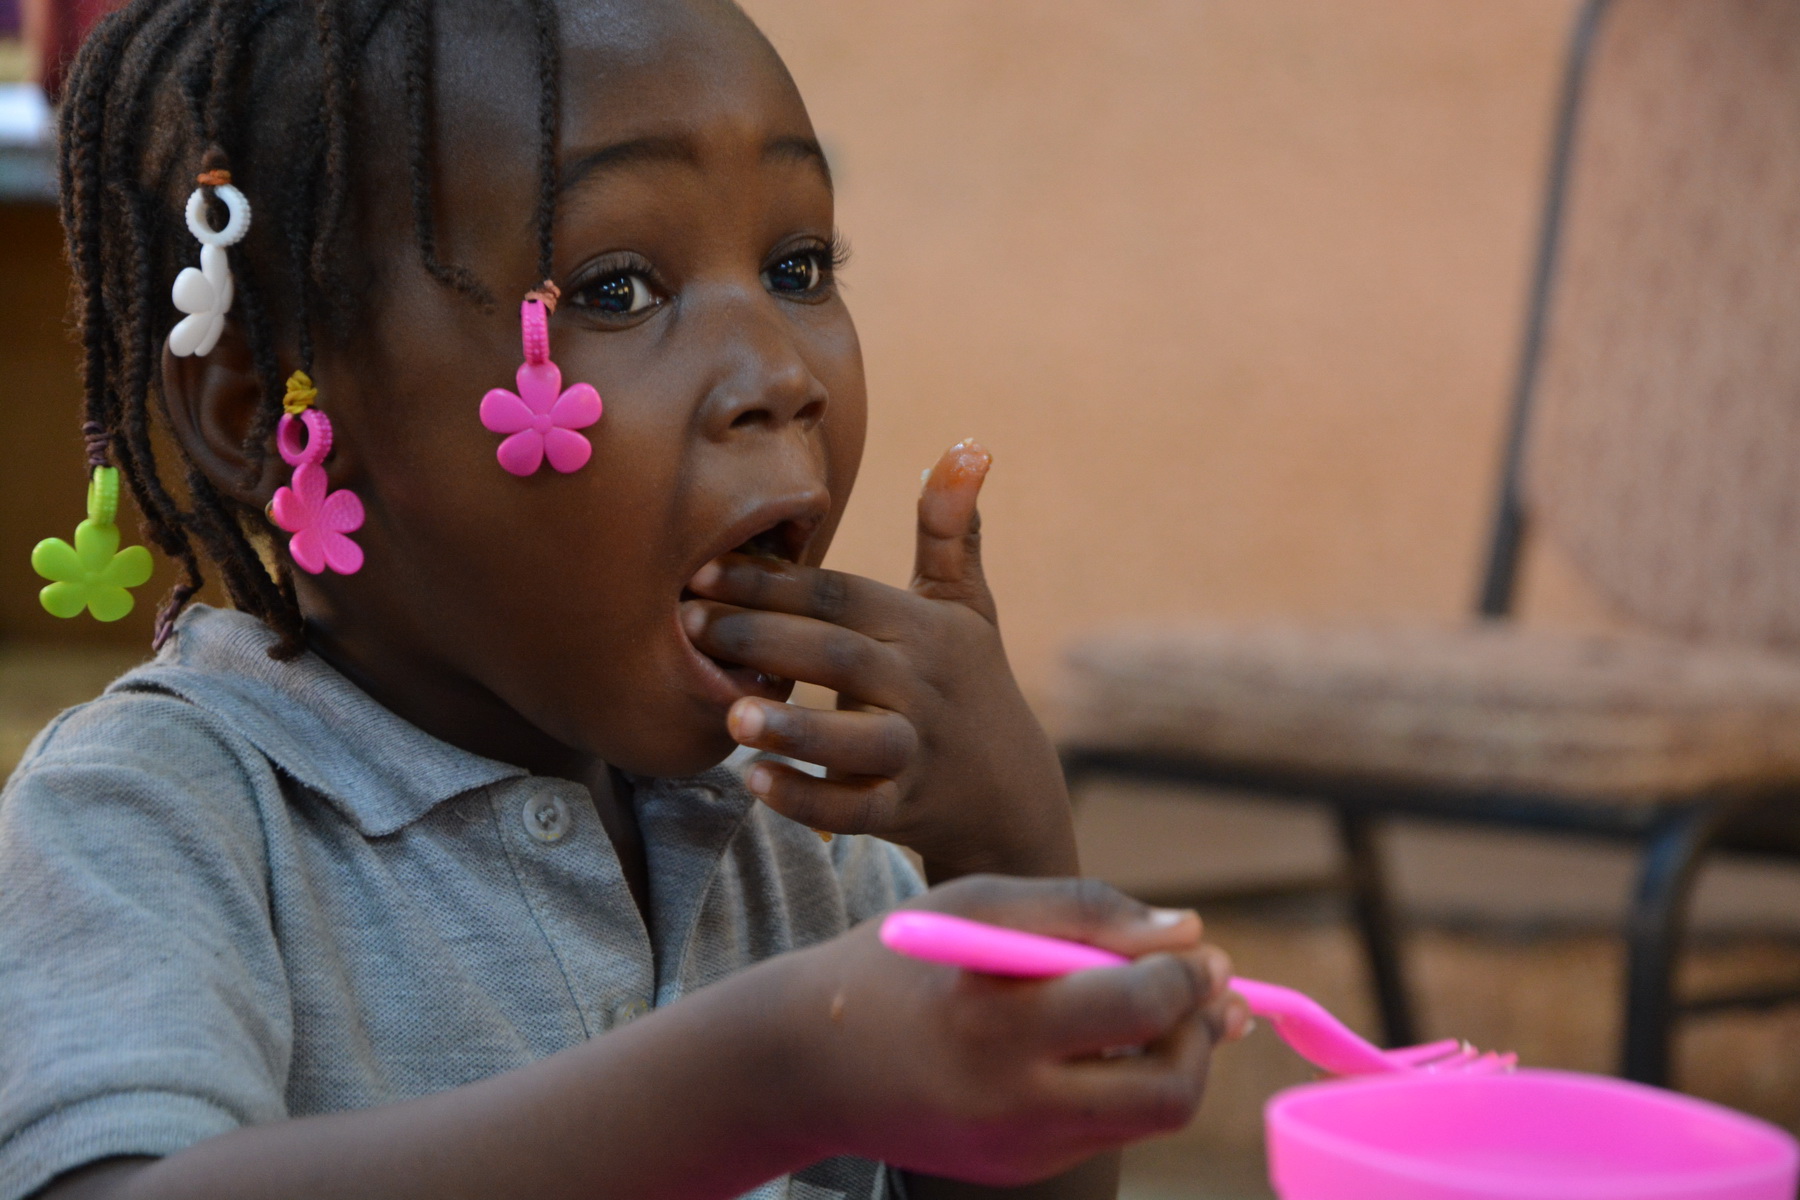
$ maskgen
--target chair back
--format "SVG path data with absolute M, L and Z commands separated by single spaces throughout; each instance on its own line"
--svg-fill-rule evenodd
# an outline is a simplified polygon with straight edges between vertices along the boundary
M 1586 577 L 1625 611 L 1668 634 L 1800 648 L 1800 2 L 1781 0 L 1610 0 L 1591 30 L 1565 162 L 1558 162 L 1546 222 L 1545 287 L 1527 353 L 1522 476 L 1515 492 L 1532 527 L 1557 542 Z

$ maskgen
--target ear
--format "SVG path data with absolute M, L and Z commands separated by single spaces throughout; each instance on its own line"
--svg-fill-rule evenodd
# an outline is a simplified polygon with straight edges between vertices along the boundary
M 190 459 L 224 496 L 259 508 L 276 489 L 283 463 L 271 447 L 258 465 L 244 445 L 263 397 L 252 354 L 238 322 L 229 319 L 217 344 L 206 356 L 177 357 L 164 343 L 161 367 L 163 396 L 173 432 Z

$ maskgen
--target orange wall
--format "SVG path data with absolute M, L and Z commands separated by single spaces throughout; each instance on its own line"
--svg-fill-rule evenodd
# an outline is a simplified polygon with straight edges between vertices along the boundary
M 1017 669 L 1036 695 L 1052 680 L 1059 646 L 1083 626 L 1136 614 L 1452 617 L 1466 610 L 1473 584 L 1515 350 L 1569 0 L 1454 5 L 1443 0 L 745 0 L 795 72 L 838 171 L 842 224 L 856 250 L 846 278 L 865 344 L 874 412 L 863 480 L 833 559 L 837 566 L 901 582 L 908 572 L 917 472 L 958 436 L 978 435 L 998 456 L 985 505 L 989 566 Z M 122 631 L 53 623 L 36 610 L 24 556 L 43 527 L 43 498 L 68 493 L 68 525 L 80 517 L 73 350 L 57 342 L 60 292 L 52 213 L 7 212 L 0 235 L 0 400 L 11 436 L 0 441 L 0 636 L 143 636 L 140 614 Z M 1564 574 L 1534 579 L 1531 607 L 1560 620 L 1605 620 L 1595 602 Z

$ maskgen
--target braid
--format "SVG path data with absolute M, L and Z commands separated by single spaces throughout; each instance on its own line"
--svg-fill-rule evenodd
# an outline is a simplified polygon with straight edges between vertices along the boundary
M 436 280 L 468 296 L 484 308 L 492 307 L 493 297 L 469 270 L 459 265 L 443 263 L 438 256 L 433 218 L 431 161 L 433 113 L 430 82 L 433 42 L 432 0 L 405 0 L 406 65 L 405 82 L 408 123 L 408 152 L 411 196 L 416 238 L 424 266 Z
M 122 246 L 128 265 L 115 307 L 124 315 L 114 326 L 126 332 L 129 341 L 118 354 L 118 385 L 110 418 L 126 417 L 120 423 L 122 463 L 131 467 L 126 473 L 151 540 L 166 554 L 183 564 L 185 581 L 197 589 L 201 581 L 198 565 L 188 545 L 179 506 L 161 485 L 156 468 L 156 459 L 143 403 L 132 404 L 129 399 L 147 395 L 156 346 L 149 332 L 154 280 L 143 200 L 129 181 L 116 178 L 108 181 L 108 192 L 114 197 L 123 229 Z
M 323 67 L 324 159 L 324 187 L 320 196 L 316 232 L 310 252 L 311 276 L 335 299 L 338 275 L 331 261 L 330 248 L 347 202 L 350 94 L 352 82 L 342 0 L 317 0 L 316 20 Z
M 176 506 L 158 482 L 147 432 L 143 425 L 146 361 L 150 355 L 146 305 L 140 300 L 149 278 L 142 217 L 130 179 L 120 176 L 119 165 L 131 156 L 142 127 L 132 87 L 161 62 L 195 4 L 171 6 L 159 12 L 152 3 L 139 3 L 109 18 L 105 28 L 86 44 L 73 72 L 78 82 L 65 104 L 62 163 L 64 222 L 75 270 L 81 332 L 87 348 L 84 376 L 86 420 L 84 426 L 90 466 L 101 465 L 116 452 L 145 520 L 146 532 L 161 549 L 193 569 Z M 114 239 L 102 217 L 104 201 L 111 200 L 129 229 L 125 250 L 132 260 L 127 278 L 111 283 L 102 266 Z M 131 63 L 138 71 L 122 71 L 127 49 L 141 33 L 147 44 Z M 109 302 L 123 311 L 123 319 L 109 321 Z
M 231 506 L 191 463 L 184 479 L 194 509 L 183 515 L 158 481 L 157 489 L 175 514 L 176 542 L 172 555 L 182 564 L 182 576 L 159 608 L 153 646 L 160 646 L 175 628 L 175 619 L 205 583 L 193 542 L 219 567 L 226 591 L 235 603 L 279 625 L 284 614 L 269 607 L 279 597 Z M 201 164 L 203 176 L 229 175 L 230 159 L 224 148 L 236 139 L 232 122 L 238 111 L 239 77 L 248 22 L 248 0 L 215 0 L 209 24 L 212 45 L 204 59 L 196 57 L 185 88 L 191 112 L 197 112 L 207 148 Z M 264 394 L 251 430 L 263 425 L 270 395 L 278 386 L 274 338 L 257 292 L 256 273 L 248 271 L 241 245 L 227 248 L 246 342 Z M 131 328 L 148 332 L 149 320 L 131 313 Z M 145 286 L 133 304 L 149 304 L 148 271 Z M 144 448 L 148 449 L 148 421 L 144 421 Z M 146 368 L 153 348 L 146 339 Z M 127 95 L 135 94 L 135 88 L 120 88 Z M 206 94 L 197 94 L 203 78 Z
M 102 233 L 99 160 L 105 113 L 103 82 L 115 73 L 124 50 L 151 13 L 142 6 L 109 15 L 100 22 L 73 64 L 64 100 L 59 141 L 61 175 L 66 182 L 60 190 L 63 225 L 76 270 L 75 302 L 80 306 L 77 327 L 84 341 L 84 424 L 108 428 L 111 405 L 106 386 L 109 336 L 105 313 L 102 262 Z
M 277 658 L 292 658 L 304 648 L 303 622 L 290 592 L 271 577 L 248 534 L 239 510 L 190 461 L 185 481 L 194 506 L 188 522 L 207 556 L 218 564 L 226 590 L 236 607 L 259 614 L 281 637 L 270 653 Z M 260 473 L 279 412 L 282 389 L 275 334 L 257 273 L 248 269 L 241 245 L 232 247 L 235 305 L 262 395 L 245 436 L 250 476 Z M 209 146 L 202 164 L 207 173 L 224 169 L 228 161 L 224 146 L 237 140 L 230 122 L 251 56 L 243 52 L 252 19 L 247 0 L 218 0 L 213 9 L 211 79 L 203 119 Z M 158 638 L 165 637 L 182 605 L 199 589 L 198 567 L 191 564 L 190 578 L 172 592 L 159 619 Z M 310 333 L 302 300 L 299 322 L 310 364 Z M 308 284 L 302 272 L 296 291 L 304 298 Z
M 186 102 L 185 110 L 189 121 L 193 144 L 204 147 L 208 141 L 207 115 L 213 80 L 217 74 L 213 54 L 190 53 L 180 73 L 181 90 Z
M 313 341 L 310 317 L 312 293 L 315 289 L 310 272 L 318 206 L 317 174 L 308 172 L 286 191 L 281 215 L 290 273 L 297 282 L 294 297 L 297 353 L 300 369 L 310 372 L 313 364 Z M 311 141 L 316 145 L 322 134 L 323 116 L 315 112 L 308 120 L 305 127 Z
M 559 53 L 557 24 L 553 0 L 530 0 L 535 25 L 537 63 L 539 78 L 539 190 L 535 219 L 538 241 L 538 265 L 536 274 L 539 281 L 551 281 L 554 268 L 554 220 L 557 178 L 556 156 L 558 140 L 559 101 Z
M 208 148 L 207 159 L 218 158 L 218 164 L 206 163 L 204 169 L 210 171 L 224 168 L 223 146 L 235 140 L 231 123 L 235 110 L 234 99 L 237 61 L 240 56 L 246 20 L 246 0 L 217 0 L 212 12 L 211 30 L 212 48 L 207 98 L 203 113 Z

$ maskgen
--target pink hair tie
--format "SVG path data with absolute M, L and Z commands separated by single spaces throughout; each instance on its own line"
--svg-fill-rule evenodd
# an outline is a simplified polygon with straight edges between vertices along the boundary
M 602 400 L 594 386 L 580 381 L 563 390 L 561 371 L 550 358 L 548 317 L 555 300 L 554 292 L 533 291 L 521 303 L 520 318 L 524 361 L 516 373 L 517 393 L 500 387 L 487 392 L 480 405 L 480 420 L 489 431 L 507 435 L 495 452 L 502 468 L 519 477 L 531 476 L 547 458 L 552 468 L 564 474 L 579 470 L 591 457 L 592 447 L 587 437 L 578 431 L 596 423 L 602 415 Z
M 348 489 L 331 490 L 322 463 L 331 450 L 333 435 L 329 417 L 315 408 L 307 408 L 298 415 L 284 413 L 277 428 L 277 448 L 283 460 L 294 467 L 291 483 L 276 490 L 268 511 L 277 526 L 292 534 L 288 547 L 296 566 L 313 575 L 328 568 L 344 576 L 359 572 L 364 562 L 363 550 L 347 535 L 363 526 L 366 514 L 361 499 Z

